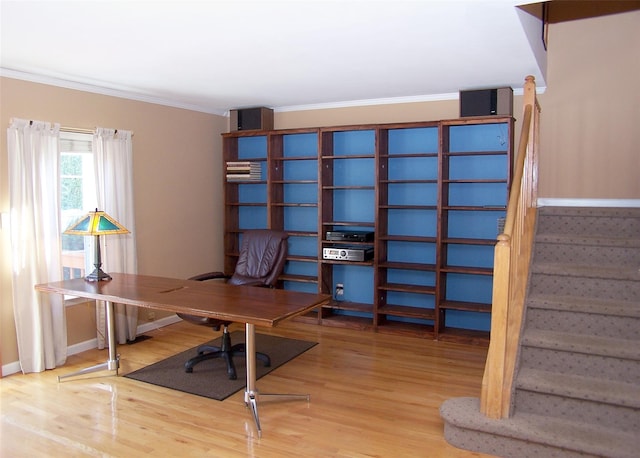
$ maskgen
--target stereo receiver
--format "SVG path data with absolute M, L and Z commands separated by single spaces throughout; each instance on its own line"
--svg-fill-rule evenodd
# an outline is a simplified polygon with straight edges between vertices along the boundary
M 369 260 L 373 258 L 374 251 L 373 247 L 328 247 L 323 249 L 323 259 L 332 260 L 354 261 L 358 261 L 360 262 Z

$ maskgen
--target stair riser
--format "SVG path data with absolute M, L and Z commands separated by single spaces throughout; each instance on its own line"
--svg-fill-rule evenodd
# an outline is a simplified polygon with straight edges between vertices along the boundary
M 537 234 L 563 234 L 579 236 L 606 236 L 606 235 L 618 237 L 637 237 L 640 232 L 640 218 L 634 217 L 623 217 L 603 218 L 596 216 L 588 216 L 577 218 L 573 216 L 545 216 L 538 218 Z
M 594 336 L 636 340 L 640 346 L 640 318 L 586 313 L 579 313 L 561 310 L 555 310 L 528 308 L 526 318 L 526 325 L 528 329 L 535 329 L 576 334 L 585 334 Z
M 640 267 L 640 249 L 627 247 L 598 246 L 577 244 L 566 244 L 546 243 L 536 243 L 534 254 L 534 263 L 547 262 L 554 263 L 573 264 L 598 267 L 598 266 L 611 267 Z
M 621 382 L 640 384 L 640 361 L 579 353 L 526 346 L 522 346 L 520 357 L 520 367 L 554 372 L 562 374 L 586 376 L 606 380 L 613 380 Z
M 459 448 L 476 451 L 494 456 L 498 456 L 504 458 L 527 458 L 531 457 L 558 458 L 598 458 L 598 455 L 593 455 L 551 447 L 544 444 L 535 443 L 529 440 L 521 440 L 512 437 L 496 435 L 472 429 L 460 428 L 445 421 L 444 436 L 447 442 L 452 445 Z M 428 452 L 425 456 L 430 456 Z
M 529 291 L 530 294 L 539 294 L 581 297 L 586 298 L 594 298 L 612 300 L 631 301 L 640 302 L 640 282 L 636 281 L 590 278 L 551 275 L 540 273 L 533 273 L 530 280 Z
M 584 421 L 588 419 L 589 423 L 607 428 L 615 428 L 623 431 L 632 432 L 640 430 L 640 410 L 627 407 L 595 402 L 589 400 L 568 398 L 548 393 L 540 393 L 516 388 L 515 401 L 518 413 L 528 413 L 558 418 L 573 421 Z

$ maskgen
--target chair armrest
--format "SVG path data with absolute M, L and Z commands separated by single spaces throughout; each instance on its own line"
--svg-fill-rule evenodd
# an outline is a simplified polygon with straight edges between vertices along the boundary
M 189 278 L 189 280 L 203 281 L 207 280 L 218 279 L 226 279 L 231 278 L 227 275 L 226 275 L 222 272 L 210 272 L 198 275 Z

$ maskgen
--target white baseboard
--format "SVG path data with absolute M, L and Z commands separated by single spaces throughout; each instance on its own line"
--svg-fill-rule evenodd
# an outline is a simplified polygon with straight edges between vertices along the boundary
M 636 208 L 640 207 L 640 199 L 585 199 L 563 198 L 538 198 L 537 203 L 538 207 L 552 206 L 565 207 L 595 207 Z
M 181 321 L 177 314 L 157 320 L 148 322 L 138 326 L 137 333 L 140 334 L 172 324 Z M 97 348 L 97 338 L 88 340 L 67 347 L 67 356 L 74 355 L 89 350 Z M 19 361 L 15 361 L 2 366 L 2 375 L 5 376 L 21 372 L 21 369 Z

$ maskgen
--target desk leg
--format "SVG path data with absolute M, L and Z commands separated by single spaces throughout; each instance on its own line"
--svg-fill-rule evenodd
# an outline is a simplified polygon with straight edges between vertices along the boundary
M 261 437 L 261 428 L 258 413 L 258 408 L 257 404 L 259 394 L 256 388 L 256 372 L 255 337 L 255 325 L 246 322 L 245 327 L 245 341 L 246 363 L 246 378 L 245 403 L 251 410 L 255 421 L 258 433 L 258 437 Z
M 105 301 L 105 305 L 107 325 L 108 351 L 109 358 L 106 362 L 68 374 L 58 377 L 59 382 L 66 378 L 82 375 L 103 370 L 115 370 L 115 375 L 117 375 L 119 366 L 119 357 L 116 352 L 117 352 L 115 329 L 115 312 L 113 302 L 109 301 Z
M 258 406 L 259 394 L 256 385 L 256 360 L 255 337 L 255 325 L 246 323 L 245 328 L 246 373 L 245 404 L 251 409 L 256 425 L 259 439 L 262 433 L 258 414 Z M 261 396 L 303 399 L 310 401 L 310 395 L 306 394 L 265 394 Z

